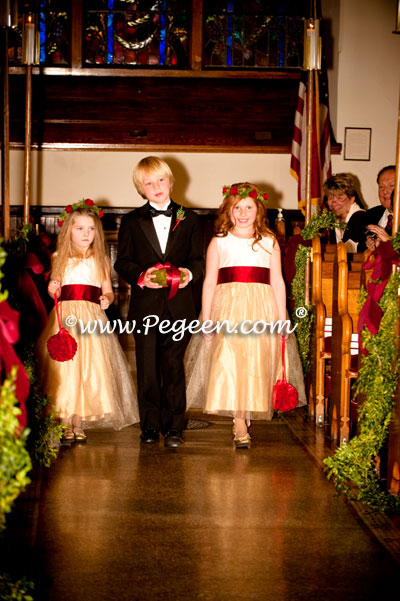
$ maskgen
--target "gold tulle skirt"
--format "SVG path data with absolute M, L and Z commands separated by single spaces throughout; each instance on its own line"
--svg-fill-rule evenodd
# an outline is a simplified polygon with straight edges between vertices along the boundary
M 266 329 L 265 333 L 227 333 L 223 331 L 215 335 L 211 343 L 203 340 L 201 334 L 193 336 L 186 353 L 185 364 L 187 379 L 187 408 L 202 408 L 205 412 L 232 416 L 236 415 L 248 419 L 271 419 L 273 414 L 272 397 L 273 386 L 282 373 L 281 344 L 281 336 Z M 267 322 L 275 322 L 278 318 L 278 311 L 272 288 L 267 284 L 231 282 L 226 284 L 218 285 L 215 292 L 211 319 L 214 323 L 228 320 L 230 330 L 237 324 L 240 326 L 245 320 L 255 323 L 260 320 Z M 251 327 L 246 323 L 245 332 Z
M 137 402 L 137 396 L 125 355 L 114 333 L 100 333 L 99 320 L 103 325 L 107 324 L 107 317 L 98 304 L 87 301 L 62 301 L 63 327 L 74 337 L 78 345 L 77 352 L 72 360 L 61 362 L 51 359 L 46 346 L 47 340 L 59 330 L 55 309 L 50 314 L 46 326 L 38 342 L 37 349 L 39 376 L 43 391 L 50 397 L 51 404 L 61 419 L 68 419 L 74 416 L 81 416 L 85 428 L 104 426 L 110 426 L 118 430 L 139 421 Z M 86 333 L 82 334 L 80 330 L 80 319 L 84 324 L 97 322 L 96 330 L 93 334 Z M 68 327 L 64 320 L 70 316 L 77 318 L 77 324 L 73 327 Z

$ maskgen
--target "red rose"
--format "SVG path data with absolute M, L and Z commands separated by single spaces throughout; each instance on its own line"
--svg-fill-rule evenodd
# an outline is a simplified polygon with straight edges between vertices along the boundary
M 225 186 L 223 188 L 223 195 L 226 195 L 229 190 L 229 187 Z
M 268 199 L 268 195 L 267 193 L 263 193 L 262 196 L 263 199 L 266 200 Z
M 89 199 L 85 199 L 85 202 L 86 206 L 94 206 L 94 204 L 95 204 L 93 200 Z
M 252 189 L 249 193 L 249 197 L 253 199 L 257 199 L 258 194 L 256 190 Z
M 73 210 L 73 209 L 72 205 L 67 205 L 69 206 L 66 206 L 65 210 L 67 213 L 71 213 Z
M 238 195 L 238 187 L 236 186 L 234 186 L 230 188 L 230 194 L 231 196 L 235 196 Z
M 62 220 L 58 220 L 57 223 L 60 228 L 63 224 L 63 221 Z
M 100 208 L 99 213 L 99 217 L 102 218 L 104 214 L 102 210 Z

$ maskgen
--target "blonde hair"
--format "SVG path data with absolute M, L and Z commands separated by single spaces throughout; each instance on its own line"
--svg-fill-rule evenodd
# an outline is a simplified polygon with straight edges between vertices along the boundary
M 67 267 L 68 260 L 73 257 L 78 262 L 84 258 L 93 257 L 95 264 L 97 278 L 102 282 L 107 278 L 109 261 L 106 253 L 103 228 L 99 217 L 96 212 L 88 208 L 78 208 L 66 216 L 58 236 L 57 241 L 56 253 L 54 253 L 52 258 L 51 279 L 62 281 L 64 275 Z M 86 216 L 92 218 L 95 226 L 95 233 L 94 240 L 85 254 L 72 241 L 71 235 L 72 227 L 77 217 Z
M 143 184 L 143 178 L 147 175 L 154 175 L 158 174 L 165 177 L 169 180 L 171 191 L 175 180 L 169 165 L 163 160 L 155 156 L 148 156 L 141 160 L 134 169 L 133 176 L 134 184 L 139 194 L 145 199 Z
M 234 208 L 243 198 L 241 195 L 233 195 L 227 194 L 219 208 L 215 224 L 215 232 L 216 236 L 224 237 L 234 228 L 234 224 L 231 219 L 231 212 Z M 257 208 L 257 213 L 254 225 L 254 239 L 253 246 L 262 239 L 263 236 L 271 236 L 275 243 L 276 238 L 274 232 L 268 227 L 268 223 L 265 205 L 257 198 L 251 198 Z M 246 182 L 234 184 L 230 187 L 245 188 L 249 188 L 255 190 L 258 194 L 259 190 L 256 185 Z

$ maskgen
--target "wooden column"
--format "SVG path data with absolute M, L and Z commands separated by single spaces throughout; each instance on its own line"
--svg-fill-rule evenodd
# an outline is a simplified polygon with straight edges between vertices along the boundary
M 1 99 L 1 106 L 3 121 L 3 128 L 1 143 L 1 190 L 2 212 L 2 235 L 5 241 L 8 241 L 10 234 L 10 171 L 9 148 L 9 92 L 8 69 L 8 28 L 3 26 L 0 30 L 0 49 L 1 59 L 2 87 L 3 91 Z
M 203 15 L 202 8 L 203 4 L 202 0 L 192 0 L 192 25 L 190 51 L 190 67 L 192 70 L 199 71 L 202 69 L 202 57 L 203 53 L 202 51 L 203 35 Z

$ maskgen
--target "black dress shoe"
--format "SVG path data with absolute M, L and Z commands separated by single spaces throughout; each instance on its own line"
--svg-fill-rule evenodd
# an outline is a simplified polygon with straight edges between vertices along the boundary
M 159 440 L 159 431 L 155 429 L 145 429 L 147 430 L 143 430 L 142 434 L 140 436 L 140 440 L 145 443 L 149 443 L 156 442 Z
M 171 430 L 165 434 L 164 445 L 166 447 L 172 448 L 176 448 L 183 444 L 184 440 L 180 432 L 173 430 Z

